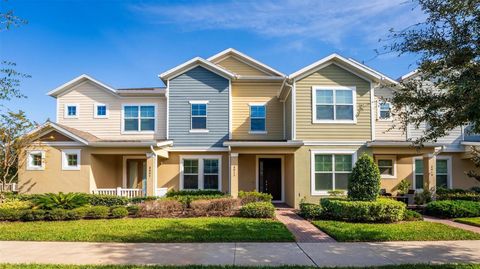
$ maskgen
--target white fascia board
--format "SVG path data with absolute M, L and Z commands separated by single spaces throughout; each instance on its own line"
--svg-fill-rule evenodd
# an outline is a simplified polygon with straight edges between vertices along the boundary
M 158 143 L 156 141 L 138 142 L 114 142 L 116 141 L 103 142 L 99 141 L 101 142 L 94 142 L 90 143 L 90 146 L 95 147 L 143 147 L 154 146 Z
M 199 57 L 196 57 L 175 67 L 159 75 L 160 78 L 165 81 L 171 78 L 189 70 L 197 66 L 201 66 L 219 75 L 228 79 L 231 79 L 235 77 L 235 75 L 227 70 L 204 59 Z
M 249 56 L 237 50 L 232 48 L 229 48 L 216 54 L 208 58 L 207 60 L 213 62 L 217 59 L 223 57 L 224 55 L 231 54 L 238 57 L 251 62 L 263 68 L 264 69 L 269 71 L 274 74 L 282 77 L 286 77 L 286 75 L 279 71 L 265 64 L 260 62 Z
M 290 141 L 280 142 L 274 141 L 270 142 L 266 141 L 227 141 L 223 143 L 224 146 L 235 147 L 299 147 L 305 144 L 301 141 Z
M 50 122 L 46 122 L 45 124 L 41 125 L 28 133 L 27 135 L 31 135 L 47 127 L 50 127 L 64 135 L 85 145 L 89 145 L 88 141 L 85 140 L 79 137 L 74 134 L 63 128 L 62 128 L 54 123 Z M 45 132 L 39 135 L 40 136 L 45 133 L 46 133 L 50 130 L 47 130 L 47 132 Z
M 355 60 L 351 58 L 348 58 L 348 60 L 357 65 L 360 67 L 364 68 L 371 71 L 377 74 L 382 77 L 382 80 L 385 80 L 395 85 L 399 84 L 399 82 L 378 71 Z
M 418 69 L 416 69 L 400 77 L 399 80 L 402 81 L 411 77 L 415 75 L 419 72 Z
M 89 76 L 85 74 L 83 74 L 62 85 L 48 92 L 47 95 L 55 97 L 57 96 L 69 87 L 81 81 L 82 80 L 87 80 L 92 82 L 100 86 L 105 89 L 114 94 L 117 94 L 117 91 L 113 88 Z

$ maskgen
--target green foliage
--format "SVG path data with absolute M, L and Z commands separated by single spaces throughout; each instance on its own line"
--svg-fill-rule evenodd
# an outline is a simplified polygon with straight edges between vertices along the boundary
M 436 196 L 437 200 L 459 200 L 476 201 L 480 201 L 480 193 L 475 192 L 461 189 L 438 189 L 436 193 Z
M 275 209 L 272 203 L 266 202 L 253 202 L 245 205 L 241 207 L 240 211 L 240 215 L 241 217 L 252 218 L 273 218 L 275 215 Z
M 22 210 L 13 209 L 9 208 L 5 208 L 7 209 L 0 209 L 0 221 L 17 221 L 21 219 L 22 214 Z
M 480 217 L 476 217 L 478 218 L 458 218 L 454 220 L 457 222 L 458 222 L 466 224 L 475 226 L 480 227 Z
M 418 221 L 423 220 L 423 216 L 419 213 L 415 211 L 406 209 L 408 210 L 405 210 L 404 216 L 403 220 L 406 221 Z
M 415 204 L 419 205 L 423 205 L 428 203 L 432 201 L 432 194 L 429 190 L 425 190 L 425 189 L 421 192 L 417 192 L 414 197 Z
M 301 204 L 300 202 L 300 209 L 299 213 L 303 218 L 308 219 L 317 219 L 321 217 L 322 215 L 322 208 L 320 205 L 316 204 L 302 202 Z
M 474 217 L 480 217 L 480 202 L 468 201 L 456 200 L 458 201 L 450 200 L 445 200 L 443 201 L 434 201 L 427 204 L 426 208 L 426 212 L 428 215 L 445 218 L 451 218 Z
M 480 193 L 480 186 L 476 186 L 469 189 L 472 191 L 473 192 Z
M 218 196 L 220 197 L 226 195 L 222 192 L 217 190 L 185 190 L 177 191 L 171 190 L 167 192 L 166 197 L 170 197 L 187 196 Z
M 403 179 L 397 186 L 398 193 L 401 195 L 403 195 L 407 194 L 409 190 L 411 185 L 408 181 L 407 179 Z
M 140 208 L 138 205 L 130 205 L 126 207 L 127 211 L 128 211 L 129 215 L 133 216 L 137 216 L 138 213 Z
M 239 191 L 238 196 L 242 205 L 245 205 L 252 202 L 271 202 L 273 198 L 271 194 L 254 191 L 247 192 L 243 191 Z
M 2 203 L 0 203 L 0 209 L 18 209 L 16 210 L 28 209 L 32 208 L 33 204 L 29 201 L 24 201 L 17 199 L 8 198 Z
M 61 192 L 57 194 L 50 193 L 38 196 L 33 201 L 35 207 L 46 210 L 59 209 L 70 209 L 77 208 L 83 206 L 88 203 L 88 201 L 85 195 L 80 193 L 67 193 L 65 194 Z
M 60 208 L 56 208 L 48 211 L 47 210 L 45 216 L 45 220 L 52 221 L 57 221 L 66 220 L 67 218 L 67 210 Z
M 124 197 L 117 196 L 111 195 L 100 195 L 90 194 L 86 196 L 89 204 L 93 206 L 105 206 L 109 207 L 114 206 L 123 206 L 128 204 L 129 200 L 128 198 Z
M 380 175 L 379 168 L 371 157 L 367 154 L 363 154 L 357 161 L 355 165 L 349 178 L 348 185 L 348 195 L 349 199 L 353 200 L 364 201 L 375 201 L 379 195 L 380 189 Z
M 112 218 L 124 218 L 128 216 L 129 212 L 125 207 L 116 207 L 111 210 L 111 214 Z
M 86 213 L 85 218 L 92 219 L 101 219 L 108 218 L 108 217 L 110 213 L 110 208 L 106 206 L 92 206 L 90 207 L 86 207 Z
M 27 210 L 23 210 L 21 214 L 21 218 L 19 218 L 23 221 L 39 221 L 44 219 L 45 217 L 46 212 L 43 210 L 33 209 L 29 209 Z
M 330 219 L 337 220 L 341 220 L 355 222 L 395 222 L 403 219 L 406 208 L 405 204 L 391 199 L 381 198 L 374 201 L 352 201 L 336 199 L 321 199 L 320 203 L 323 209 L 323 216 Z
M 330 198 L 331 197 L 344 197 L 345 195 L 345 191 L 341 190 L 331 190 L 327 191 L 327 192 Z
M 153 196 L 147 196 L 143 197 L 137 197 L 131 198 L 130 197 L 129 202 L 135 204 L 141 203 L 147 201 L 153 201 L 158 199 L 161 197 Z

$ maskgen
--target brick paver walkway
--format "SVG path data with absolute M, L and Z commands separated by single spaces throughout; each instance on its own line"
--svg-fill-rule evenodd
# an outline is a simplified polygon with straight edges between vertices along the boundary
M 327 234 L 320 230 L 308 221 L 302 218 L 296 214 L 293 208 L 277 207 L 276 211 L 276 215 L 277 219 L 283 223 L 295 237 L 297 242 L 304 243 L 331 243 L 336 241 Z
M 445 219 L 441 219 L 428 216 L 424 216 L 424 220 L 426 221 L 440 223 L 453 227 L 462 229 L 478 233 L 480 233 L 480 227 L 472 226 L 473 225 L 464 224 L 452 221 L 452 220 Z

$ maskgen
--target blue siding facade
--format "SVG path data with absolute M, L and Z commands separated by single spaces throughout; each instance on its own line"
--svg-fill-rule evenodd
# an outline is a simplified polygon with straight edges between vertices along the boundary
M 200 66 L 198 66 L 174 78 L 169 81 L 169 139 L 173 141 L 175 147 L 223 147 L 223 141 L 228 140 L 229 128 L 229 80 L 214 73 Z M 208 133 L 194 133 L 190 132 L 191 124 L 191 111 L 189 101 L 208 101 L 207 110 L 207 125 Z

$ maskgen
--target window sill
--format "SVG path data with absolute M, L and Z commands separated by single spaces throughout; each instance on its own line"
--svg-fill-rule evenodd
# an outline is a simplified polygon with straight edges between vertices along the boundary
M 377 121 L 384 122 L 393 122 L 393 119 L 377 119 Z
M 108 116 L 94 116 L 95 119 L 108 119 Z
M 121 134 L 128 135 L 135 134 L 133 135 L 137 134 L 141 135 L 142 134 L 153 134 L 156 132 L 154 131 L 122 131 Z
M 315 124 L 350 124 L 355 125 L 357 123 L 356 120 L 313 120 L 312 123 Z
M 79 171 L 80 169 L 80 167 L 63 167 L 62 170 L 67 171 Z
M 381 175 L 381 179 L 396 179 L 397 178 L 396 175 Z
M 210 131 L 207 129 L 192 129 L 188 131 L 191 133 L 207 133 Z
M 64 119 L 77 119 L 80 117 L 76 116 L 64 116 Z
M 264 135 L 268 133 L 267 131 L 249 131 L 249 134 L 255 134 L 253 135 L 257 134 Z
M 25 170 L 30 171 L 42 171 L 46 169 L 43 167 L 27 167 L 27 169 Z

